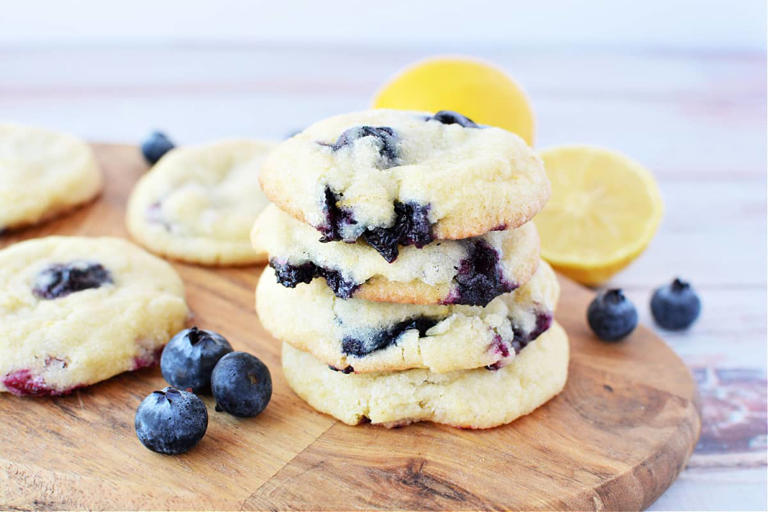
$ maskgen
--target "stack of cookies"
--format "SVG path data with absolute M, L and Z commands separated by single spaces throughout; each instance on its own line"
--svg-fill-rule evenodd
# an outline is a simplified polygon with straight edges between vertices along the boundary
M 549 196 L 549 184 L 541 161 L 519 137 L 502 129 L 478 125 L 459 113 L 445 111 L 434 114 L 388 110 L 375 110 L 332 117 L 317 123 L 278 146 L 263 163 L 260 180 L 265 193 L 272 203 L 257 220 L 252 233 L 252 243 L 268 252 L 269 262 L 257 286 L 257 311 L 264 327 L 283 342 L 283 369 L 290 387 L 313 407 L 351 425 L 366 422 L 395 426 L 417 421 L 431 421 L 469 428 L 487 428 L 507 423 L 545 403 L 564 387 L 568 363 L 568 340 L 562 328 L 552 321 L 560 289 L 553 271 L 539 259 L 539 239 L 531 219 L 541 210 Z

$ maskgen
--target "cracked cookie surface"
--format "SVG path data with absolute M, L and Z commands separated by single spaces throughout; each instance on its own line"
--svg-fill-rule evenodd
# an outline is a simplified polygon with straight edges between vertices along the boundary
M 296 218 L 313 226 L 325 240 L 367 240 L 379 249 L 384 257 L 392 258 L 392 248 L 398 245 L 422 245 L 434 239 L 461 239 L 481 235 L 494 229 L 518 227 L 532 218 L 549 198 L 550 188 L 541 160 L 519 137 L 502 129 L 455 121 L 455 116 L 434 116 L 430 113 L 380 109 L 335 116 L 319 122 L 280 144 L 264 163 L 260 179 L 266 195 L 276 204 Z
M 419 421 L 430 421 L 465 428 L 489 428 L 508 423 L 531 412 L 559 393 L 565 385 L 568 368 L 569 344 L 565 331 L 556 323 L 524 349 L 509 365 L 494 371 L 483 368 L 436 374 L 422 368 L 389 373 L 356 374 L 333 370 L 307 352 L 303 352 L 284 342 L 282 357 L 284 374 L 291 388 L 314 408 L 351 425 L 367 422 L 389 426 L 398 426 Z
M 124 240 L 115 238 L 47 237 L 20 242 L 0 251 L 0 350 L 0 391 L 32 396 L 57 395 L 98 382 L 125 371 L 135 370 L 156 363 L 163 345 L 185 324 L 188 314 L 181 278 L 169 264 Z
M 41 222 L 91 200 L 101 191 L 103 179 L 92 150 L 86 143 L 71 135 L 53 132 L 33 127 L 0 123 L 0 212 L 0 230 L 11 229 Z
M 207 265 L 232 265 L 264 262 L 266 258 L 264 251 L 253 247 L 249 240 L 249 233 L 255 219 L 268 203 L 258 183 L 261 161 L 274 146 L 271 142 L 248 140 L 232 140 L 203 145 L 174 149 L 162 158 L 137 184 L 132 192 L 127 211 L 127 226 L 133 238 L 153 252 L 176 259 Z
M 275 282 L 273 269 L 266 268 L 257 287 L 256 307 L 262 325 L 275 337 L 313 355 L 317 359 L 339 370 L 362 373 L 425 368 L 437 373 L 488 366 L 497 369 L 509 364 L 531 342 L 550 326 L 559 295 L 559 287 L 556 276 L 548 265 L 542 262 L 533 278 L 524 286 L 511 293 L 497 297 L 485 307 L 388 304 L 355 299 L 339 300 L 321 280 L 299 285 L 295 289 L 286 288 Z

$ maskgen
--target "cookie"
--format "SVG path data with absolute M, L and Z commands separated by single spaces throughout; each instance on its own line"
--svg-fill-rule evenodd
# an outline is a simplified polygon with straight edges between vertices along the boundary
M 257 287 L 256 307 L 262 325 L 275 337 L 311 354 L 324 363 L 344 372 L 377 372 L 424 368 L 436 373 L 487 366 L 500 368 L 510 363 L 521 350 L 550 326 L 559 294 L 558 281 L 550 267 L 543 261 L 533 278 L 525 285 L 514 292 L 497 297 L 485 307 L 459 306 L 425 306 L 379 303 L 356 299 L 338 300 L 323 282 L 317 281 L 291 289 L 276 284 L 272 269 L 266 268 Z
M 163 157 L 136 185 L 129 200 L 127 214 L 127 226 L 133 238 L 146 248 L 158 254 L 180 260 L 207 265 L 228 265 L 256 263 L 266 261 L 264 250 L 250 246 L 249 233 L 255 219 L 268 203 L 259 186 L 258 178 L 261 161 L 273 147 L 273 143 L 250 140 L 232 140 L 194 147 L 184 147 L 173 150 Z
M 489 428 L 508 423 L 519 417 L 530 413 L 560 392 L 565 385 L 568 367 L 569 345 L 565 331 L 556 323 L 531 343 L 508 365 L 498 370 L 479 369 L 440 373 L 417 369 L 389 373 L 351 374 L 335 371 L 309 354 L 284 343 L 282 358 L 284 374 L 291 388 L 314 408 L 352 425 L 368 421 L 387 426 L 398 426 L 417 421 L 431 421 L 464 428 Z
M 349 242 L 362 238 L 389 259 L 399 245 L 423 246 L 435 239 L 462 239 L 478 236 L 495 229 L 515 228 L 525 223 L 541 210 L 549 196 L 550 188 L 541 159 L 517 136 L 500 128 L 480 126 L 455 113 L 429 113 L 393 110 L 372 110 L 333 117 L 319 122 L 280 144 L 264 163 L 260 179 L 267 197 L 294 217 L 315 227 L 327 241 L 343 240 Z
M 0 213 L 0 231 L 29 225 L 44 221 L 91 200 L 101 191 L 103 179 L 91 148 L 84 142 L 71 135 L 52 132 L 37 128 L 11 124 L 0 124 Z
M 515 229 L 491 232 L 481 236 L 463 240 L 434 241 L 420 249 L 412 246 L 402 248 L 396 260 L 389 264 L 367 243 L 320 242 L 313 228 L 294 219 L 271 204 L 257 220 L 252 233 L 253 244 L 266 250 L 280 283 L 290 288 L 322 276 L 338 297 L 413 304 L 453 304 L 484 305 L 499 295 L 509 292 L 528 281 L 536 270 L 539 260 L 539 240 L 534 223 L 527 223 Z
M 159 357 L 161 349 L 174 333 L 182 328 L 188 315 L 182 280 L 169 264 L 124 240 L 115 238 L 47 237 L 18 243 L 0 251 L 0 344 L 0 390 L 20 395 L 58 395 L 101 381 L 117 374 L 154 364 Z

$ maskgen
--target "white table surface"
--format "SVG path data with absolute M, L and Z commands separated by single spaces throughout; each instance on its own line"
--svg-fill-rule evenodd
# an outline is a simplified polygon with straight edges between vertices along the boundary
M 572 142 L 596 144 L 623 151 L 648 166 L 658 179 L 666 205 L 665 218 L 650 248 L 629 268 L 615 277 L 609 285 L 623 288 L 639 308 L 642 323 L 653 327 L 647 305 L 652 289 L 678 275 L 691 280 L 703 299 L 703 315 L 688 333 L 678 334 L 657 331 L 685 360 L 700 381 L 704 419 L 703 439 L 680 478 L 651 509 L 766 509 L 766 50 L 737 29 L 743 14 L 722 47 L 705 35 L 668 45 L 645 41 L 627 26 L 629 41 L 617 46 L 600 39 L 578 43 L 506 42 L 473 40 L 471 47 L 438 38 L 439 45 L 412 36 L 407 44 L 385 44 L 374 38 L 361 45 L 330 36 L 318 44 L 240 37 L 191 40 L 188 32 L 177 38 L 140 40 L 74 32 L 57 35 L 56 44 L 46 41 L 41 30 L 0 31 L 0 119 L 71 131 L 91 140 L 136 143 L 151 129 L 160 128 L 181 144 L 238 136 L 279 138 L 324 116 L 368 107 L 374 90 L 401 66 L 435 53 L 464 53 L 486 58 L 503 67 L 528 90 L 537 116 L 537 148 Z M 753 15 L 765 14 L 752 3 Z M 132 33 L 114 24 L 122 36 Z M 244 24 L 232 22 L 236 33 Z M 12 26 L 7 17 L 0 28 Z

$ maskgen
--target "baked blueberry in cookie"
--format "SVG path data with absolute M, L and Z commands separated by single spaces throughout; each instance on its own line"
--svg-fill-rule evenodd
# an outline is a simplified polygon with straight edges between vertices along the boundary
M 514 318 L 509 319 L 512 324 L 513 337 L 512 340 L 505 340 L 503 336 L 499 334 L 494 335 L 493 349 L 501 356 L 501 360 L 485 367 L 489 370 L 497 370 L 505 366 L 511 353 L 510 348 L 517 356 L 529 344 L 540 336 L 551 327 L 553 320 L 552 312 L 548 310 L 535 312 L 535 322 L 533 328 L 527 329 L 521 325 L 517 325 Z
M 398 136 L 392 128 L 384 126 L 380 127 L 366 126 L 357 126 L 345 130 L 331 147 L 335 151 L 352 146 L 358 140 L 367 137 L 371 137 L 378 150 L 381 159 L 378 163 L 379 168 L 384 169 L 397 165 L 399 160 L 398 145 Z
M 503 272 L 499 265 L 499 253 L 482 239 L 466 242 L 467 257 L 461 261 L 456 275 L 454 287 L 445 304 L 462 304 L 478 306 L 484 306 L 497 296 L 511 291 L 518 287 L 516 283 L 511 283 L 504 279 Z
M 414 203 L 407 203 L 395 202 L 395 224 L 390 227 L 384 227 L 368 228 L 363 235 L 363 239 L 381 254 L 387 262 L 391 263 L 395 261 L 399 254 L 398 246 L 408 246 L 412 245 L 421 248 L 434 240 L 428 216 L 429 206 L 425 206 Z
M 95 262 L 78 260 L 67 263 L 57 263 L 49 265 L 37 274 L 33 287 L 33 292 L 37 297 L 50 300 L 64 297 L 72 293 L 89 289 L 98 288 L 106 284 L 114 283 L 111 274 L 104 266 Z
M 480 239 L 466 243 L 468 257 L 460 261 L 449 295 L 442 303 L 484 306 L 496 297 L 515 289 L 519 285 L 506 281 L 499 263 L 498 252 Z M 269 264 L 275 270 L 277 281 L 288 288 L 294 288 L 301 283 L 307 284 L 317 277 L 323 277 L 336 296 L 343 299 L 350 299 L 361 285 L 340 271 L 319 266 L 311 261 L 295 265 L 272 258 Z
M 344 374 L 347 374 L 354 373 L 354 368 L 350 365 L 347 366 L 343 368 L 338 368 L 332 365 L 328 365 L 329 369 L 334 370 L 332 371 L 340 372 Z
M 431 116 L 426 119 L 428 121 L 434 120 L 446 125 L 457 124 L 466 128 L 479 128 L 480 126 L 467 117 L 457 112 L 446 110 L 442 110 Z
M 358 333 L 353 336 L 347 336 L 342 339 L 342 350 L 344 354 L 358 357 L 362 357 L 374 352 L 385 348 L 397 342 L 401 335 L 408 330 L 414 329 L 418 331 L 420 337 L 424 337 L 427 331 L 441 320 L 433 318 L 420 316 L 412 319 L 408 319 L 397 323 L 386 328 Z
M 347 278 L 339 271 L 318 266 L 312 262 L 308 262 L 298 265 L 292 265 L 288 263 L 283 263 L 275 259 L 271 259 L 269 264 L 275 271 L 278 283 L 289 288 L 294 288 L 300 283 L 310 283 L 314 278 L 323 277 L 336 296 L 340 298 L 347 299 L 351 297 L 360 285 L 352 280 Z

